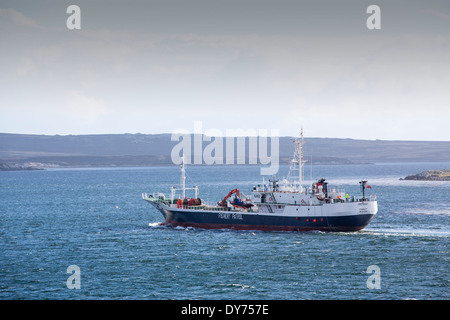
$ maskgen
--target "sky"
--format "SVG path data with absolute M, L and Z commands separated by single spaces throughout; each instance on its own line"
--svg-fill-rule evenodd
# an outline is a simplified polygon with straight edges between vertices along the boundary
M 297 136 L 302 126 L 306 137 L 400 140 L 450 140 L 450 2 L 446 0 L 417 1 L 413 0 L 367 1 L 232 0 L 92 1 L 49 1 L 0 0 L 0 133 L 48 134 L 169 133 L 182 129 L 193 132 L 195 123 L 201 122 L 203 130 L 213 130 L 225 134 L 227 130 L 277 130 L 281 136 Z M 380 7 L 380 29 L 369 29 L 366 24 L 371 15 L 366 8 L 374 4 Z M 80 29 L 69 29 L 66 23 L 72 16 L 65 11 L 74 4 L 80 7 Z

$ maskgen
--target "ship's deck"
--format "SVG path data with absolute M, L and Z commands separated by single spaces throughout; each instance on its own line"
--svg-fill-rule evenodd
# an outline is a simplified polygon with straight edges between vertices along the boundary
M 179 208 L 195 210 L 221 211 L 236 211 L 238 212 L 243 210 L 234 209 L 226 207 L 223 207 L 205 204 L 197 205 L 183 205 L 179 207 L 177 204 L 177 199 L 171 199 L 166 198 L 162 199 L 158 197 L 153 197 L 152 195 L 144 194 L 142 196 L 144 200 L 151 202 L 163 203 L 164 204 L 172 208 Z

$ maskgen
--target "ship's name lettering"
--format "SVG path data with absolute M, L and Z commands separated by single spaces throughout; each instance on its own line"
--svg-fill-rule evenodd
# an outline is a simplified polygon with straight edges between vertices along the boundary
M 238 213 L 220 212 L 218 214 L 218 218 L 221 219 L 234 219 L 243 220 L 242 214 Z

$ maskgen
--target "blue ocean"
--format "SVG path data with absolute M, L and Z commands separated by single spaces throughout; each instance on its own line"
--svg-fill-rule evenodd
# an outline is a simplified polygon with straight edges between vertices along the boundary
M 379 211 L 368 227 L 358 232 L 342 233 L 312 232 L 281 232 L 210 230 L 163 226 L 163 216 L 140 197 L 143 192 L 169 192 L 171 186 L 179 184 L 179 167 L 67 169 L 51 169 L 40 171 L 0 172 L 0 299 L 230 299 L 280 299 L 287 300 L 322 299 L 450 299 L 450 267 L 450 182 L 420 181 L 402 181 L 398 178 L 426 170 L 450 168 L 450 163 L 389 163 L 360 165 L 316 165 L 305 167 L 305 185 L 321 177 L 327 178 L 329 184 L 342 187 L 351 195 L 360 195 L 359 180 L 366 179 L 371 187 L 367 192 L 377 196 Z M 198 185 L 202 199 L 213 202 L 220 200 L 232 189 L 237 188 L 250 195 L 252 186 L 261 183 L 260 168 L 256 166 L 188 166 L 187 171 L 187 186 Z M 288 166 L 280 166 L 279 177 L 287 176 Z M 77 267 L 78 273 L 72 273 L 73 266 Z M 75 282 L 79 287 L 70 287 Z

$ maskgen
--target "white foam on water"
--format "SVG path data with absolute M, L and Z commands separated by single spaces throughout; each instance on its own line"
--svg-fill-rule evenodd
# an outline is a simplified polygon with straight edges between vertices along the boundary
M 376 235 L 389 236 L 401 236 L 416 237 L 414 236 L 421 237 L 450 237 L 450 231 L 446 230 L 436 229 L 424 229 L 402 228 L 367 228 L 358 232 L 364 234 Z
M 163 226 L 161 222 L 155 222 L 153 223 L 149 223 L 149 227 L 156 228 L 161 227 Z

